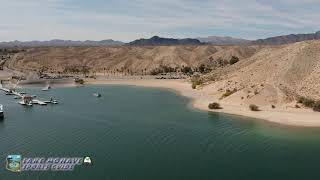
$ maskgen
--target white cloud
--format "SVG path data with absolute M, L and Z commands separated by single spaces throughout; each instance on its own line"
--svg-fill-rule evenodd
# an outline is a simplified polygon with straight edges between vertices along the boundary
M 86 0 L 9 0 L 1 0 L 0 14 L 2 21 L 0 27 L 0 41 L 6 40 L 32 40 L 36 39 L 41 40 L 57 38 L 66 39 L 103 39 L 110 38 L 127 41 L 142 37 L 147 37 L 153 35 L 167 35 L 176 37 L 191 36 L 224 35 L 243 36 L 247 38 L 258 38 L 262 36 L 273 35 L 277 35 L 284 33 L 311 32 L 320 28 L 320 14 L 311 8 L 320 2 L 316 0 L 299 1 L 297 0 L 262 1 L 254 0 L 198 0 L 130 0 L 106 1 L 92 0 L 90 6 L 81 6 L 81 2 Z M 311 10 L 305 11 L 309 5 Z

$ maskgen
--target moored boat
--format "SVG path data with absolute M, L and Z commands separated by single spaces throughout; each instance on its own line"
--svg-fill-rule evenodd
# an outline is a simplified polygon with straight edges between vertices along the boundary
M 99 93 L 95 93 L 93 94 L 95 97 L 99 97 L 97 98 L 101 97 L 101 94 Z
M 3 105 L 0 104 L 0 117 L 1 119 L 4 118 Z

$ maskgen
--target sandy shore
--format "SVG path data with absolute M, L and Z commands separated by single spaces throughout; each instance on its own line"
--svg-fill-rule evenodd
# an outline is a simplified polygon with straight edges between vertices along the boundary
M 164 88 L 174 90 L 180 94 L 190 98 L 194 101 L 192 102 L 193 107 L 201 110 L 219 112 L 230 114 L 238 115 L 260 119 L 265 120 L 276 123 L 293 126 L 312 127 L 320 127 L 320 113 L 311 111 L 310 109 L 306 109 L 286 108 L 289 106 L 285 105 L 278 106 L 274 109 L 267 107 L 260 107 L 261 111 L 255 112 L 249 110 L 248 105 L 241 105 L 237 102 L 232 103 L 228 102 L 222 102 L 218 100 L 218 96 L 214 92 L 209 89 L 204 89 L 196 90 L 192 89 L 190 84 L 184 80 L 157 80 L 145 79 L 143 80 L 94 80 L 88 82 L 88 84 L 98 84 L 121 85 L 130 85 L 147 87 Z M 219 110 L 208 110 L 208 104 L 213 102 L 219 102 L 223 109 Z

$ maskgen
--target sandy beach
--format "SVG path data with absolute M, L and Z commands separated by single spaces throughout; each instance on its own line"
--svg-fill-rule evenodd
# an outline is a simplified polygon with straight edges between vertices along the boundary
M 145 79 L 141 80 L 92 80 L 87 82 L 87 84 L 122 85 L 128 85 L 148 87 L 159 88 L 163 88 L 173 90 L 177 92 L 181 95 L 185 96 L 192 99 L 192 106 L 197 109 L 208 111 L 218 112 L 249 117 L 255 118 L 285 125 L 293 126 L 308 127 L 320 127 L 320 113 L 312 111 L 311 109 L 307 109 L 303 108 L 299 109 L 293 108 L 291 104 L 287 104 L 277 105 L 277 108 L 273 109 L 268 106 L 259 106 L 261 111 L 255 112 L 251 111 L 246 104 L 240 105 L 241 104 L 238 100 L 226 101 L 219 101 L 218 95 L 214 91 L 210 90 L 210 87 L 197 90 L 192 89 L 190 83 L 185 80 L 160 80 Z M 214 102 L 219 102 L 223 109 L 219 110 L 211 110 L 208 108 L 208 104 Z

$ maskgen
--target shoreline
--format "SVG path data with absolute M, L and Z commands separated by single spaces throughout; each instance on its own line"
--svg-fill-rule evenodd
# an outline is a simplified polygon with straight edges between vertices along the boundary
M 258 119 L 275 123 L 289 126 L 304 127 L 320 127 L 320 113 L 314 112 L 309 109 L 287 109 L 287 106 L 284 105 L 276 109 L 267 108 L 262 106 L 261 111 L 256 112 L 249 110 L 248 106 L 242 105 L 233 104 L 226 102 L 219 102 L 214 92 L 202 89 L 198 90 L 192 89 L 190 84 L 185 80 L 157 80 L 153 79 L 129 80 L 121 80 L 115 79 L 113 80 L 107 79 L 105 80 L 91 80 L 86 82 L 86 84 L 93 85 L 124 85 L 145 87 L 160 88 L 172 90 L 176 92 L 180 95 L 187 97 L 191 99 L 193 108 L 205 111 L 222 113 L 247 117 Z M 208 108 L 208 104 L 213 102 L 218 102 L 222 105 L 220 106 L 224 109 L 216 110 L 211 110 Z

